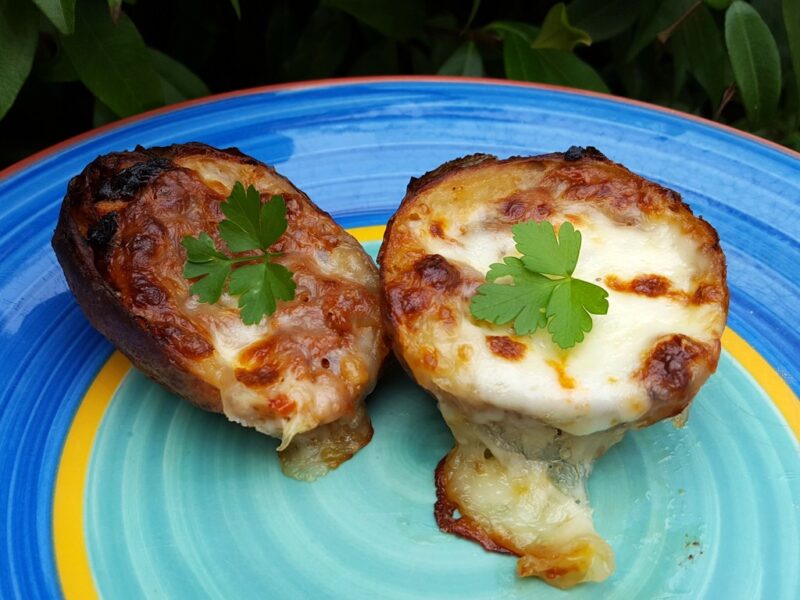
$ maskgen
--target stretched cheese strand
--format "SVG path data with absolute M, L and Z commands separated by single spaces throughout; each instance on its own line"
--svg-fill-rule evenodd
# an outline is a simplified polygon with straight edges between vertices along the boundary
M 575 436 L 535 421 L 506 414 L 499 420 L 486 421 L 452 402 L 442 401 L 438 405 L 456 440 L 456 446 L 441 464 L 438 476 L 440 502 L 456 506 L 462 518 L 474 522 L 499 546 L 519 554 L 517 569 L 520 576 L 538 576 L 558 587 L 570 587 L 582 581 L 602 581 L 614 571 L 614 556 L 610 547 L 594 530 L 586 485 L 594 461 L 623 437 L 626 427 L 620 427 L 584 436 Z

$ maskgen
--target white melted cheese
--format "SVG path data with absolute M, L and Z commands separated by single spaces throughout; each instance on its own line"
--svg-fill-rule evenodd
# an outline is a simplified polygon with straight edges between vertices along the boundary
M 594 459 L 622 438 L 624 427 L 585 436 L 572 436 L 536 422 L 526 421 L 506 415 L 498 420 L 478 424 L 456 404 L 440 401 L 440 408 L 458 443 L 445 462 L 448 495 L 457 500 L 461 514 L 475 520 L 486 531 L 520 556 L 517 569 L 521 575 L 542 577 L 552 585 L 564 588 L 586 581 L 603 581 L 614 571 L 613 549 L 594 531 L 592 513 L 586 492 L 586 484 Z
M 512 335 L 511 327 L 498 327 L 471 319 L 466 301 L 456 330 L 437 339 L 436 349 L 448 363 L 461 365 L 454 372 L 434 379 L 436 385 L 463 400 L 474 399 L 480 405 L 488 398 L 494 407 L 519 412 L 575 434 L 586 434 L 636 420 L 646 412 L 651 404 L 643 383 L 635 374 L 647 352 L 663 335 L 684 334 L 702 342 L 717 342 L 724 326 L 724 314 L 717 303 L 695 305 L 665 296 L 655 298 L 607 289 L 609 305 L 608 315 L 592 315 L 593 327 L 582 343 L 566 352 L 557 348 L 545 330 L 515 340 L 528 346 L 522 360 L 510 361 L 493 353 L 485 341 L 487 335 Z M 576 228 L 582 233 L 582 247 L 574 276 L 605 287 L 604 279 L 611 275 L 626 281 L 642 275 L 662 275 L 672 281 L 672 289 L 691 293 L 696 279 L 707 269 L 707 259 L 696 242 L 667 220 L 636 226 L 620 225 L 589 205 L 563 211 L 578 218 Z M 509 230 L 483 227 L 486 216 L 477 209 L 465 224 L 465 233 L 445 231 L 445 240 L 431 235 L 419 226 L 420 242 L 428 253 L 441 255 L 456 265 L 467 266 L 482 274 L 505 256 L 518 256 Z M 466 364 L 455 359 L 463 346 L 470 346 L 472 358 Z M 575 384 L 571 389 L 560 384 L 564 375 Z
M 402 355 L 419 382 L 434 394 L 457 443 L 437 473 L 440 524 L 446 529 L 452 525 L 441 512 L 456 507 L 463 521 L 456 530 L 486 544 L 488 540 L 518 555 L 517 573 L 522 576 L 536 576 L 562 589 L 584 582 L 605 580 L 614 570 L 613 549 L 595 532 L 585 486 L 594 461 L 647 417 L 651 402 L 643 374 L 649 356 L 661 341 L 681 334 L 716 351 L 727 313 L 721 301 L 698 304 L 690 302 L 701 283 L 724 287 L 723 274 L 713 235 L 703 228 L 665 191 L 647 187 L 620 168 L 587 164 L 584 173 L 569 172 L 573 167 L 549 161 L 508 161 L 463 169 L 422 190 L 399 213 L 385 259 L 388 284 L 404 280 L 393 272 L 417 267 L 417 258 L 392 260 L 390 252 L 414 251 L 414 256 L 441 255 L 460 273 L 460 282 L 449 286 L 424 313 L 400 321 L 396 334 Z M 583 236 L 575 277 L 607 288 L 609 314 L 592 316 L 593 328 L 577 346 L 562 351 L 545 330 L 517 337 L 511 324 L 497 325 L 473 319 L 469 306 L 473 291 L 492 265 L 509 256 L 518 256 L 509 223 L 526 215 L 548 219 L 556 228 L 569 220 Z M 655 277 L 669 281 L 669 294 L 653 297 L 608 289 L 607 278 L 614 278 L 622 289 L 634 279 Z M 624 194 L 641 194 L 642 207 Z M 590 198 L 592 185 L 601 197 Z M 700 384 L 708 374 L 707 369 L 698 376 Z M 619 189 L 620 203 L 610 194 Z M 448 272 L 447 284 L 458 280 Z

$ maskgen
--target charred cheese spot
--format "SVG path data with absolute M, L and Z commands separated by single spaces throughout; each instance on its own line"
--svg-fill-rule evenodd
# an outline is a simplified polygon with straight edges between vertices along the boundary
M 684 335 L 674 335 L 658 342 L 645 360 L 641 375 L 651 402 L 649 411 L 645 418 L 645 423 L 651 423 L 677 415 L 686 408 L 699 387 L 697 373 L 709 373 L 715 369 L 719 351 L 713 352 L 707 345 Z
M 438 319 L 444 324 L 449 325 L 456 325 L 456 312 L 451 306 L 445 305 L 441 305 L 438 310 L 437 315 Z
M 263 364 L 251 369 L 239 368 L 235 370 L 235 378 L 249 387 L 267 386 L 277 381 L 280 375 L 280 371 L 274 367 L 268 364 Z
M 727 301 L 726 293 L 718 283 L 699 283 L 694 291 L 686 291 L 673 288 L 671 280 L 661 275 L 650 274 L 646 275 L 639 275 L 628 281 L 623 280 L 614 275 L 607 275 L 603 281 L 608 288 L 618 292 L 638 294 L 654 298 L 662 296 L 668 297 L 676 301 L 697 305 L 706 304 L 721 304 Z
M 288 453 L 282 465 L 294 476 L 309 479 L 342 462 L 371 438 L 371 427 L 362 402 L 374 386 L 386 352 L 388 337 L 382 322 L 378 271 L 358 243 L 307 197 L 273 169 L 232 149 L 221 151 L 199 143 L 162 147 L 101 156 L 70 182 L 54 244 L 72 289 L 93 323 L 127 353 L 145 372 L 199 406 L 224 413 L 229 419 L 282 439 L 282 452 L 293 441 L 303 449 Z M 186 256 L 181 239 L 207 232 L 218 248 L 226 249 L 217 227 L 224 217 L 220 208 L 236 181 L 256 188 L 263 199 L 281 193 L 286 201 L 288 229 L 269 251 L 281 254 L 274 260 L 292 271 L 297 289 L 295 300 L 280 303 L 276 312 L 252 327 L 242 324 L 237 299 L 225 293 L 214 305 L 200 303 L 182 274 Z M 94 281 L 84 281 L 84 256 L 93 257 Z
M 456 447 L 439 466 L 437 516 L 440 528 L 475 540 L 490 550 L 503 549 L 519 555 L 518 572 L 561 587 L 605 579 L 613 570 L 613 552 L 594 530 L 585 485 L 593 461 L 620 439 L 626 430 L 681 413 L 716 366 L 728 302 L 724 258 L 714 229 L 694 216 L 678 195 L 636 175 L 591 148 L 575 148 L 566 153 L 500 160 L 481 155 L 446 164 L 413 183 L 387 230 L 379 258 L 396 353 L 418 382 L 438 399 L 440 408 L 456 439 Z M 511 230 L 514 223 L 547 219 L 558 229 L 568 220 L 582 232 L 582 248 L 574 277 L 606 286 L 611 295 L 608 315 L 594 317 L 592 330 L 581 344 L 565 352 L 554 345 L 547 331 L 540 330 L 523 340 L 511 339 L 512 327 L 474 320 L 469 309 L 470 299 L 491 265 L 508 256 L 518 256 Z M 431 234 L 445 220 L 448 224 L 448 240 Z
M 604 281 L 606 286 L 615 291 L 634 293 L 652 297 L 662 296 L 668 294 L 671 289 L 671 283 L 669 279 L 660 275 L 640 275 L 629 281 L 624 281 L 613 275 L 606 276 Z
M 438 255 L 428 255 L 418 261 L 415 265 L 415 269 L 419 275 L 421 282 L 426 286 L 432 288 L 437 291 L 449 291 L 458 287 L 461 282 L 461 277 L 457 268 L 451 265 L 444 257 Z
M 487 336 L 486 339 L 487 344 L 491 351 L 496 355 L 510 361 L 518 361 L 524 356 L 526 349 L 526 345 L 513 340 L 506 336 Z
M 173 162 L 160 158 L 150 158 L 141 162 L 136 163 L 115 173 L 112 177 L 102 180 L 96 192 L 95 201 L 102 201 L 132 198 L 141 188 L 150 183 L 163 173 L 173 167 Z
M 501 221 L 514 224 L 531 220 L 541 221 L 550 217 L 553 212 L 553 207 L 550 203 L 550 198 L 547 189 L 534 188 L 523 192 L 517 192 L 500 201 L 500 205 Z
M 445 239 L 444 229 L 442 221 L 436 221 L 430 225 L 429 231 L 432 235 L 441 239 Z
M 393 286 L 386 289 L 387 298 L 390 298 L 391 314 L 395 322 L 400 322 L 421 312 L 431 305 L 432 294 L 427 290 L 416 288 L 407 288 L 403 286 Z
M 172 347 L 181 355 L 189 359 L 201 359 L 209 357 L 213 354 L 214 349 L 203 334 L 191 323 L 182 319 L 174 319 L 179 320 L 181 324 L 166 322 L 152 322 L 147 325 L 154 336 L 165 345 Z
M 109 212 L 102 217 L 94 226 L 89 229 L 87 236 L 87 241 L 94 246 L 102 248 L 108 245 L 111 241 L 117 230 L 117 216 L 116 212 Z
M 722 286 L 717 283 L 703 283 L 698 286 L 695 292 L 692 296 L 691 301 L 694 304 L 722 304 L 723 302 L 727 302 L 727 290 Z

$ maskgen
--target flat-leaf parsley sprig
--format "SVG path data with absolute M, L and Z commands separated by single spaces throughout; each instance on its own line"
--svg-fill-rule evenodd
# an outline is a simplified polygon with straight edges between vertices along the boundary
M 606 314 L 608 310 L 607 292 L 602 287 L 573 277 L 581 246 L 581 234 L 568 222 L 562 223 L 557 236 L 552 223 L 529 221 L 512 226 L 512 231 L 520 257 L 505 257 L 502 263 L 492 264 L 486 276 L 487 283 L 479 286 L 471 301 L 471 313 L 475 318 L 501 324 L 512 323 L 517 336 L 531 334 L 540 328 L 546 328 L 551 334 L 553 341 L 564 350 L 584 340 L 584 334 L 592 330 L 592 314 Z M 496 283 L 496 279 L 510 277 L 514 284 Z
M 218 228 L 220 237 L 234 253 L 259 251 L 259 254 L 236 257 L 229 256 L 217 249 L 212 238 L 204 231 L 197 237 L 185 236 L 181 243 L 187 251 L 187 259 L 184 269 L 184 277 L 197 280 L 190 286 L 190 292 L 198 296 L 200 302 L 213 304 L 218 301 L 227 283 L 228 294 L 239 297 L 238 304 L 242 321 L 247 325 L 258 324 L 264 316 L 274 314 L 279 300 L 289 301 L 295 297 L 295 285 L 291 272 L 285 267 L 269 260 L 280 255 L 268 252 L 269 247 L 277 241 L 287 229 L 286 205 L 282 196 L 276 195 L 262 204 L 260 194 L 252 185 L 245 190 L 241 182 L 236 182 L 229 197 L 220 206 L 226 219 L 220 222 Z

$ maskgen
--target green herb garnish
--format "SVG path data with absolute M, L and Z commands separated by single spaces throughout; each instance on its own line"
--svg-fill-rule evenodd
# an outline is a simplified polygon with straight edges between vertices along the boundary
M 247 325 L 258 324 L 264 316 L 273 314 L 277 307 L 277 300 L 289 301 L 295 297 L 295 284 L 290 270 L 269 260 L 280 255 L 268 252 L 268 248 L 278 240 L 287 229 L 286 205 L 282 196 L 276 195 L 262 204 L 260 193 L 251 185 L 246 191 L 240 182 L 236 182 L 229 197 L 220 206 L 226 219 L 219 223 L 219 235 L 233 254 L 259 250 L 260 254 L 235 257 L 227 255 L 217 249 L 211 237 L 205 232 L 201 232 L 198 237 L 185 236 L 181 243 L 187 251 L 187 261 L 184 268 L 184 277 L 197 280 L 190 286 L 190 293 L 198 295 L 200 302 L 213 304 L 218 301 L 227 283 L 228 293 L 239 298 L 238 304 L 242 321 Z
M 512 323 L 517 336 L 531 334 L 541 327 L 550 331 L 554 342 L 564 350 L 584 340 L 584 333 L 592 330 L 592 314 L 606 314 L 608 310 L 607 292 L 601 287 L 573 277 L 581 246 L 581 234 L 567 221 L 561 226 L 557 237 L 552 224 L 546 221 L 540 223 L 530 221 L 512 226 L 512 232 L 521 258 L 507 257 L 500 263 L 492 264 L 486 276 L 487 283 L 480 286 L 471 300 L 471 313 L 475 318 L 499 324 Z M 496 279 L 510 277 L 514 284 L 495 283 Z

